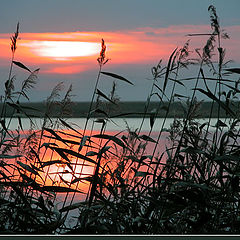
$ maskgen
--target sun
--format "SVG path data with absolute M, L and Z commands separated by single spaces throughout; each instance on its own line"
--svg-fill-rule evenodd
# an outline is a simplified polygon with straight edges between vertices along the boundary
M 68 41 L 32 41 L 29 45 L 34 53 L 42 57 L 48 57 L 61 60 L 62 59 L 66 60 L 65 59 L 78 57 L 82 57 L 94 55 L 99 53 L 100 49 L 100 47 L 99 43 L 91 42 Z

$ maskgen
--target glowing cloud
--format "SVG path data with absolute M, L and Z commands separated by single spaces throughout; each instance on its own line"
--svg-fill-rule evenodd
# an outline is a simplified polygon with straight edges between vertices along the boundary
M 93 69 L 97 66 L 97 60 L 101 47 L 101 39 L 104 38 L 107 47 L 106 56 L 111 59 L 108 64 L 112 66 L 123 64 L 133 64 L 137 65 L 150 64 L 155 64 L 161 59 L 167 61 L 173 50 L 177 47 L 181 48 L 189 38 L 188 33 L 212 33 L 211 27 L 207 25 L 180 25 L 178 26 L 170 26 L 166 28 L 144 28 L 133 31 L 111 32 L 74 32 L 52 33 L 20 33 L 20 39 L 17 44 L 17 49 L 15 59 L 22 62 L 31 68 L 33 65 L 41 68 L 41 73 L 51 74 L 75 74 Z M 229 26 L 225 28 L 227 33 L 231 36 L 230 40 L 222 41 L 224 48 L 228 49 L 226 57 L 239 62 L 240 58 L 239 52 L 240 26 Z M 11 51 L 9 46 L 11 34 L 0 34 L 0 66 L 8 64 L 11 55 Z M 208 36 L 204 37 L 193 37 L 190 43 L 190 47 L 193 53 L 195 48 L 203 48 L 207 40 Z
M 100 48 L 98 43 L 87 42 L 67 41 L 32 41 L 32 42 L 20 44 L 23 46 L 26 46 L 30 48 L 33 52 L 40 56 L 46 57 L 50 57 L 61 60 L 67 60 L 68 58 L 79 57 L 89 56 L 97 54 L 100 50 Z

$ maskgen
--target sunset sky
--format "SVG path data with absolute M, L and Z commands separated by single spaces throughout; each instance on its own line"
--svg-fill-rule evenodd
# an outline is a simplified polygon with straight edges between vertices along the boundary
M 158 0 L 123 0 L 119 1 L 107 0 L 53 0 L 49 1 L 29 0 L 13 0 L 9 1 L 1 1 L 0 16 L 0 59 L 1 85 L 7 80 L 11 55 L 10 44 L 10 38 L 16 28 L 16 23 L 20 22 L 20 38 L 17 44 L 15 60 L 23 63 L 32 70 L 40 68 L 39 79 L 35 89 L 30 93 L 31 101 L 42 101 L 49 95 L 52 88 L 59 82 L 63 81 L 66 87 L 73 83 L 74 101 L 90 101 L 98 69 L 97 58 L 101 48 L 101 38 L 105 40 L 107 47 L 106 55 L 110 60 L 104 67 L 104 71 L 112 72 L 123 76 L 133 82 L 135 86 L 129 86 L 122 82 L 118 82 L 117 93 L 122 100 L 145 100 L 149 92 L 151 75 L 151 67 L 157 64 L 161 58 L 164 64 L 173 50 L 177 47 L 181 47 L 189 38 L 186 34 L 197 33 L 211 33 L 208 8 L 212 3 L 216 8 L 222 28 L 230 35 L 230 39 L 222 41 L 223 47 L 227 49 L 226 60 L 231 59 L 235 61 L 230 67 L 240 67 L 240 17 L 239 13 L 240 5 L 240 0 L 218 0 L 214 1 L 206 0 L 170 0 L 166 1 Z M 190 41 L 190 48 L 193 50 L 204 46 L 206 38 L 192 37 Z M 107 94 L 111 87 L 112 81 L 109 77 L 102 77 L 99 88 Z M 20 86 L 21 81 L 27 77 L 27 73 L 14 66 L 14 74 L 16 74 L 16 86 Z M 181 89 L 182 93 L 187 94 L 188 89 Z M 190 75 L 196 75 L 193 70 Z

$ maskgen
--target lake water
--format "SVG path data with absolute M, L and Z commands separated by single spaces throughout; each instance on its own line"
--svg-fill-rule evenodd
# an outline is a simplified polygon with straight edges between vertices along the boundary
M 115 118 L 111 121 L 108 121 L 107 126 L 107 132 L 116 132 L 126 130 L 128 128 L 133 131 L 139 128 L 142 122 L 142 118 Z M 61 193 L 63 194 L 57 194 L 56 202 L 58 202 L 58 208 L 61 208 L 65 198 L 67 196 L 66 206 L 69 202 L 76 203 L 85 200 L 86 196 L 85 194 L 69 194 Z M 71 118 L 65 121 L 70 125 L 79 130 L 83 129 L 85 125 L 86 118 Z M 152 130 L 152 138 L 156 139 L 159 131 L 162 127 L 164 119 L 158 117 L 155 121 L 154 126 Z M 59 166 L 52 166 L 48 170 L 48 174 L 55 180 L 59 180 L 58 177 L 59 174 L 55 174 L 55 172 L 63 172 L 66 170 L 65 167 Z M 168 133 L 163 133 L 159 141 L 157 152 L 161 152 L 165 150 L 167 143 L 166 138 L 167 140 Z M 87 174 L 93 174 L 94 166 L 85 168 L 85 170 L 81 168 L 82 169 L 75 168 L 75 173 L 85 172 Z M 150 129 L 150 119 L 146 118 L 142 126 L 142 132 L 145 132 L 147 134 Z M 22 118 L 22 126 L 24 130 L 29 130 L 31 125 L 30 120 L 26 118 Z M 14 118 L 11 121 L 9 128 L 13 131 L 18 128 L 18 119 Z M 34 118 L 33 121 L 37 129 L 41 129 L 43 119 L 39 118 Z M 59 157 L 56 153 L 52 156 L 52 152 L 46 153 L 44 160 L 46 162 L 48 158 L 51 159 L 59 159 Z M 84 192 L 88 192 L 88 184 L 82 182 L 77 188 Z M 163 128 L 169 129 L 174 120 L 173 118 L 167 118 Z M 72 178 L 72 174 L 60 174 L 63 180 L 71 182 Z M 211 119 L 209 131 L 213 130 L 216 123 L 218 119 Z M 101 129 L 102 125 L 101 123 L 94 123 L 94 131 L 97 132 Z M 78 210 L 72 210 L 68 216 L 69 218 L 78 216 Z M 154 145 L 153 143 L 149 143 L 148 147 L 148 151 L 152 152 Z M 95 119 L 90 119 L 87 129 L 91 129 L 92 124 Z M 207 122 L 208 120 L 202 119 L 197 120 L 201 123 Z M 7 119 L 6 123 L 7 127 L 10 119 Z M 53 122 L 58 119 L 52 119 Z M 71 226 L 71 223 L 68 224 Z
M 110 121 L 107 122 L 107 130 L 110 131 L 121 131 L 127 129 L 127 126 L 133 131 L 139 127 L 142 121 L 142 118 L 115 118 Z M 65 121 L 69 124 L 73 124 L 74 128 L 77 129 L 83 129 L 85 124 L 86 118 L 69 118 L 69 119 Z M 152 132 L 158 132 L 160 128 L 161 129 L 164 118 L 156 118 L 153 128 Z M 150 130 L 150 119 L 146 118 L 143 123 L 142 130 L 144 132 L 146 132 Z M 30 127 L 30 120 L 26 118 L 22 118 L 22 125 L 24 130 L 28 130 Z M 14 117 L 11 121 L 10 126 L 10 130 L 16 130 L 18 125 L 18 119 Z M 43 121 L 42 118 L 33 118 L 33 120 L 32 120 L 35 124 L 37 129 L 40 129 Z M 168 129 L 173 122 L 174 118 L 167 118 L 164 127 Z M 216 118 L 212 118 L 210 124 L 210 130 L 214 128 L 212 127 L 216 124 L 217 120 Z M 94 126 L 94 130 L 100 130 L 103 124 L 99 123 L 95 123 Z M 198 121 L 201 123 L 207 122 L 209 120 L 205 119 L 199 119 Z M 94 120 L 90 118 L 88 126 L 90 129 L 92 121 Z M 52 121 L 55 122 L 56 118 L 52 118 Z M 7 117 L 6 122 L 8 123 L 9 119 Z M 224 121 L 223 118 L 222 121 Z

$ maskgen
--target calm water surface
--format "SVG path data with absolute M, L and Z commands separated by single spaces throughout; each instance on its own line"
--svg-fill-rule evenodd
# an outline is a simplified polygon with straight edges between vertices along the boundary
M 127 126 L 133 131 L 139 127 L 142 121 L 142 118 L 115 118 L 107 122 L 107 130 L 110 131 L 121 131 L 127 129 Z M 70 118 L 65 121 L 76 129 L 83 129 L 85 124 L 86 118 Z M 152 132 L 158 132 L 160 128 L 161 129 L 164 119 L 162 118 L 157 118 L 155 121 Z M 144 121 L 142 128 L 142 131 L 149 131 L 150 129 L 150 119 L 147 117 Z M 24 130 L 28 130 L 30 128 L 31 124 L 30 125 L 30 120 L 26 118 L 22 118 L 22 125 Z M 11 130 L 16 130 L 18 125 L 18 120 L 19 119 L 15 118 L 11 120 L 10 127 Z M 42 118 L 35 118 L 31 121 L 33 121 L 37 128 L 38 129 L 40 129 L 42 124 L 43 120 Z M 167 118 L 163 128 L 170 128 L 170 126 L 173 122 L 174 118 Z M 95 123 L 94 126 L 94 130 L 100 130 L 103 124 L 99 123 Z M 217 120 L 216 118 L 212 118 L 211 121 L 211 126 L 210 130 L 214 128 L 212 127 L 216 124 Z M 88 128 L 90 129 L 92 125 L 94 119 L 90 119 L 88 124 Z M 199 119 L 199 122 L 202 123 L 209 121 L 206 119 Z M 56 119 L 53 118 L 52 120 L 54 123 Z M 9 120 L 10 119 L 7 119 L 7 124 Z M 224 121 L 224 119 L 221 120 Z
M 126 130 L 129 128 L 133 131 L 139 128 L 142 122 L 142 118 L 129 118 L 125 119 L 121 118 L 115 118 L 111 121 L 108 121 L 107 126 L 107 132 L 116 132 Z M 74 201 L 71 203 L 77 203 L 77 202 L 85 200 L 86 196 L 85 194 L 79 194 L 79 193 L 75 196 L 71 193 L 69 194 L 57 194 L 56 202 L 58 202 L 58 210 L 64 205 L 62 205 L 66 196 L 67 196 L 67 200 L 64 206 L 69 205 L 72 200 Z M 80 130 L 84 128 L 85 124 L 86 118 L 71 118 L 65 121 L 74 128 Z M 156 139 L 159 131 L 162 127 L 164 120 L 163 118 L 157 118 L 155 121 L 151 136 Z M 161 152 L 165 150 L 167 143 L 166 138 L 168 134 L 164 133 L 159 141 L 158 147 L 156 152 Z M 68 217 L 69 221 L 67 225 L 71 227 L 75 224 L 71 217 L 75 217 L 79 214 L 77 208 L 69 213 Z M 150 129 L 150 119 L 146 118 L 143 123 L 142 127 L 142 131 L 147 133 Z M 29 130 L 31 126 L 30 120 L 26 118 L 22 119 L 22 125 L 24 130 Z M 10 123 L 9 128 L 14 131 L 18 128 L 18 119 L 13 118 Z M 38 118 L 34 118 L 33 121 L 36 127 L 35 129 L 41 129 L 42 124 L 44 119 Z M 169 118 L 165 120 L 164 128 L 169 129 L 174 120 L 173 118 Z M 103 125 L 101 123 L 94 123 L 94 131 L 99 131 Z M 216 123 L 218 119 L 212 118 L 210 124 L 211 126 L 209 130 L 211 131 Z M 150 154 L 154 147 L 154 143 L 149 143 L 147 150 Z M 87 192 L 89 186 L 81 184 L 79 186 L 83 191 Z M 91 129 L 94 119 L 90 119 L 88 124 L 87 129 Z M 207 119 L 199 119 L 199 123 L 204 123 L 208 121 Z M 6 123 L 7 127 L 10 120 L 11 119 L 7 119 Z M 54 169 L 53 172 L 60 171 L 59 169 Z M 63 179 L 67 177 L 66 175 L 62 175 Z M 53 123 L 57 119 L 52 119 Z M 51 175 L 51 171 L 49 170 L 49 171 Z M 68 178 L 64 180 L 69 180 Z M 224 119 L 221 120 L 224 121 Z

